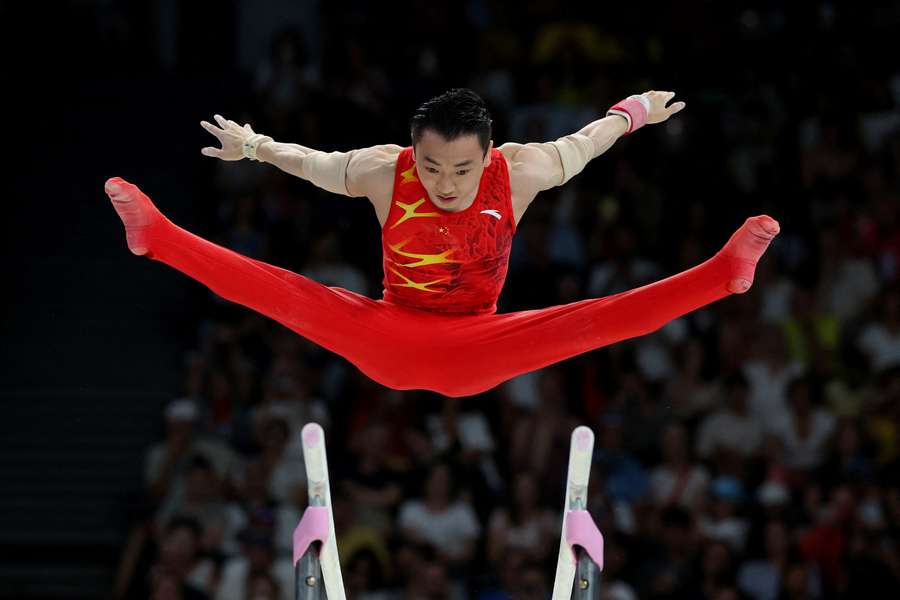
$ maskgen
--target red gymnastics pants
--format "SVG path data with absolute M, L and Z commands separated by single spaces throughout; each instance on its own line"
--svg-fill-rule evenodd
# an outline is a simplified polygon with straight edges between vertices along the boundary
M 148 257 L 171 266 L 203 284 L 221 297 L 259 312 L 321 346 L 346 358 L 372 379 L 395 390 L 423 389 L 454 397 L 478 394 L 514 377 L 600 347 L 653 332 L 675 318 L 729 295 L 728 284 L 739 270 L 750 282 L 756 260 L 739 259 L 721 252 L 700 265 L 655 283 L 611 296 L 535 310 L 489 315 L 446 315 L 407 308 L 371 298 L 340 288 L 328 287 L 300 275 L 241 255 L 212 243 L 174 225 L 157 212 L 158 218 L 127 230 L 132 251 L 139 236 Z M 128 226 L 127 217 L 111 193 L 114 205 Z M 118 179 L 120 185 L 138 189 Z M 746 223 L 729 244 L 747 227 Z

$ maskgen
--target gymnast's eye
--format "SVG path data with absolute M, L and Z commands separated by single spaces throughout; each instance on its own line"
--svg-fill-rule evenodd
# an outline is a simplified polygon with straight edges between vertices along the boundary
M 457 175 L 462 176 L 468 173 L 470 171 L 468 170 L 460 170 L 456 172 Z
M 436 169 L 432 167 L 426 167 L 426 171 L 430 173 L 436 173 L 438 172 L 437 169 Z

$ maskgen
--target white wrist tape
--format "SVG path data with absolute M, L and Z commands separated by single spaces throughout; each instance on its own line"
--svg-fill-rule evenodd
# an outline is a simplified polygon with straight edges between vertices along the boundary
M 563 184 L 582 171 L 587 163 L 594 157 L 595 150 L 595 146 L 593 142 L 588 136 L 578 133 L 574 133 L 549 143 L 556 148 L 559 154 L 563 168 Z
M 273 138 L 255 132 L 254 134 L 245 139 L 242 146 L 242 153 L 244 157 L 256 161 L 260 160 L 257 156 L 257 148 L 263 143 L 273 141 Z
M 333 152 L 327 153 L 320 151 L 314 151 L 303 157 L 302 168 L 302 177 L 317 186 L 330 192 L 345 195 L 349 195 L 346 183 L 347 168 L 352 152 Z

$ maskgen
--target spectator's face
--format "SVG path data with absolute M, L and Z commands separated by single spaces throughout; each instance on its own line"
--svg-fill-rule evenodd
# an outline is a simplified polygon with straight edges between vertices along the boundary
M 773 361 L 781 361 L 785 359 L 787 355 L 787 349 L 784 335 L 781 330 L 774 327 L 767 327 L 762 330 L 760 338 L 758 355 Z
M 435 561 L 427 564 L 423 572 L 423 578 L 424 590 L 428 597 L 441 598 L 447 596 L 447 590 L 449 586 L 446 569 L 441 563 Z
M 690 540 L 690 533 L 688 529 L 680 525 L 672 524 L 666 524 L 662 530 L 662 536 L 664 543 L 668 548 L 672 552 L 680 553 L 687 547 Z
M 152 593 L 151 600 L 179 600 L 182 598 L 181 589 L 181 585 L 178 579 L 170 573 L 164 573 L 159 576 L 154 578 L 151 583 L 152 589 Z
M 247 545 L 245 549 L 245 554 L 250 565 L 251 571 L 258 572 L 268 571 L 272 564 L 273 557 L 272 548 L 264 543 L 259 542 L 255 542 Z
M 215 495 L 215 476 L 211 470 L 205 467 L 193 467 L 187 474 L 185 482 L 185 491 L 187 496 L 194 500 L 206 500 Z
M 793 409 L 799 413 L 807 413 L 811 407 L 811 391 L 808 385 L 804 383 L 802 383 L 795 386 L 791 393 L 790 402 Z
M 543 371 L 540 380 L 540 390 L 542 398 L 544 404 L 547 404 L 556 411 L 561 411 L 565 406 L 565 385 L 561 373 L 554 369 L 550 369 Z
M 549 595 L 549 591 L 546 580 L 543 573 L 539 570 L 534 568 L 529 568 L 520 574 L 520 580 L 518 586 L 511 595 L 518 600 L 545 600 Z
M 260 444 L 265 450 L 276 451 L 282 450 L 286 444 L 288 437 L 288 426 L 283 420 L 271 418 L 267 420 L 261 429 L 261 437 Z
M 713 516 L 717 519 L 726 519 L 734 516 L 737 512 L 737 507 L 736 503 L 728 499 L 722 498 L 718 498 L 713 505 Z
M 170 419 L 167 423 L 167 436 L 172 441 L 187 441 L 192 437 L 193 429 L 193 421 L 182 419 Z
M 515 500 L 520 508 L 530 509 L 537 505 L 538 497 L 538 488 L 534 477 L 529 474 L 522 474 L 516 479 Z
M 662 442 L 664 455 L 668 463 L 679 463 L 687 459 L 686 440 L 686 434 L 683 428 L 677 425 L 672 425 L 667 427 L 664 433 Z
M 723 588 L 715 592 L 714 597 L 713 595 L 714 600 L 741 600 L 741 597 L 735 588 Z
M 526 558 L 523 552 L 517 550 L 514 548 L 510 547 L 505 550 L 503 555 L 500 573 L 500 577 L 504 587 L 508 589 L 514 588 L 520 580 L 521 574 L 526 562 Z
M 790 597 L 806 597 L 809 577 L 805 565 L 799 564 L 795 564 L 789 568 L 785 577 L 784 585 Z
M 766 525 L 765 538 L 766 554 L 771 558 L 785 556 L 787 552 L 789 543 L 787 532 L 784 526 L 778 522 L 773 522 Z
M 449 469 L 444 465 L 439 465 L 432 470 L 426 484 L 426 496 L 428 500 L 445 502 L 449 499 L 450 487 L 450 478 Z
M 248 585 L 248 596 L 250 600 L 277 600 L 277 590 L 273 581 L 268 576 L 257 576 L 252 578 Z
M 163 540 L 161 547 L 161 561 L 167 566 L 179 571 L 185 568 L 194 562 L 197 553 L 198 541 L 193 532 L 188 528 L 184 527 L 180 527 L 168 533 Z
M 252 462 L 247 464 L 244 471 L 243 490 L 245 496 L 254 498 L 266 495 L 268 483 L 265 470 L 262 464 L 258 462 Z
M 900 293 L 894 292 L 892 291 L 884 295 L 884 310 L 887 321 L 897 321 L 900 317 Z
M 722 543 L 714 543 L 708 545 L 705 551 L 703 561 L 703 570 L 706 575 L 714 575 L 719 576 L 725 574 L 730 567 L 731 559 L 731 555 L 729 549 Z
M 371 458 L 377 461 L 384 456 L 388 443 L 389 433 L 387 427 L 380 423 L 376 423 L 365 430 L 363 434 L 366 443 L 361 447 L 363 457 L 367 458 Z
M 433 202 L 438 208 L 448 211 L 458 211 L 470 203 L 477 193 L 482 173 L 490 163 L 490 148 L 486 155 L 475 134 L 463 135 L 449 142 L 431 129 L 426 129 L 415 149 L 414 156 L 417 176 Z
M 366 591 L 372 591 L 372 583 L 374 576 L 375 565 L 373 559 L 367 553 L 356 557 L 352 560 L 347 571 L 348 587 L 357 592 Z
M 601 432 L 601 444 L 604 449 L 611 450 L 619 450 L 622 446 L 622 427 L 617 423 L 606 423 Z
M 409 579 L 414 580 L 420 579 L 416 575 L 422 569 L 423 559 L 421 555 L 413 545 L 404 544 L 397 550 L 393 561 L 396 568 L 396 571 L 403 580 Z
M 856 499 L 853 492 L 849 486 L 844 485 L 835 489 L 832 493 L 826 512 L 831 521 L 835 523 L 844 523 L 852 516 L 855 510 Z
M 604 548 L 604 574 L 609 579 L 614 579 L 616 575 L 626 566 L 628 559 L 625 549 L 621 544 L 610 544 Z
M 784 445 L 780 437 L 770 433 L 765 438 L 763 452 L 766 459 L 773 463 L 779 463 L 783 461 L 784 457 Z
M 815 313 L 815 297 L 812 291 L 803 289 L 797 289 L 794 294 L 793 303 L 793 308 L 794 314 L 801 318 L 809 318 Z
M 729 398 L 731 410 L 736 413 L 742 414 L 746 412 L 747 406 L 747 400 L 748 392 L 746 387 L 742 385 L 735 385 L 729 389 Z
M 212 375 L 210 382 L 210 394 L 214 397 L 225 397 L 229 395 L 230 391 L 230 382 L 223 372 L 217 372 Z
M 332 497 L 332 504 L 333 518 L 337 531 L 352 526 L 354 519 L 354 504 L 346 497 Z
M 837 444 L 840 454 L 844 456 L 854 456 L 859 450 L 860 442 L 859 437 L 859 433 L 856 427 L 853 423 L 844 423 L 841 428 L 838 435 Z

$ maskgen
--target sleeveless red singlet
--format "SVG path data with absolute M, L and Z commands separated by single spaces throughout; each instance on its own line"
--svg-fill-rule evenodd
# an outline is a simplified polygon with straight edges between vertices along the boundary
M 505 281 L 515 224 L 511 198 L 509 174 L 506 160 L 498 150 L 492 148 L 492 160 L 482 175 L 476 197 L 472 205 L 458 213 L 440 210 L 432 201 L 417 176 L 411 148 L 406 148 L 398 155 L 390 211 L 382 231 L 384 278 L 384 301 L 431 312 L 462 314 L 488 314 L 496 312 L 496 302 Z

